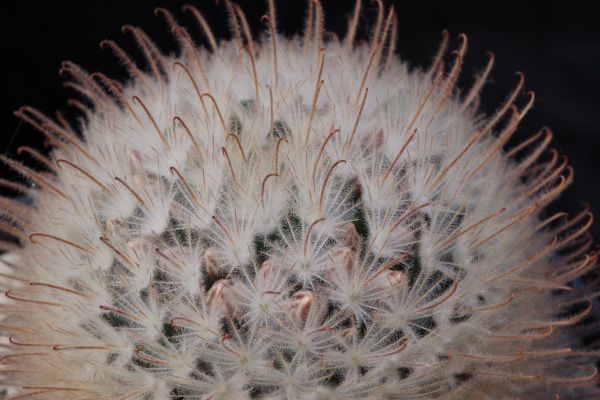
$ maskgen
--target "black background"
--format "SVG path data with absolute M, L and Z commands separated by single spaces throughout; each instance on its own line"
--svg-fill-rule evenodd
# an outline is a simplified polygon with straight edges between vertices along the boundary
M 474 73 L 482 69 L 486 61 L 485 51 L 490 50 L 496 54 L 496 65 L 482 97 L 482 109 L 492 113 L 516 83 L 515 72 L 520 70 L 526 74 L 526 90 L 535 90 L 537 100 L 534 107 L 518 131 L 521 136 L 534 133 L 543 126 L 549 126 L 555 133 L 554 146 L 567 155 L 576 172 L 574 184 L 552 208 L 578 211 L 587 201 L 596 215 L 600 215 L 600 193 L 597 176 L 600 166 L 600 34 L 597 15 L 593 10 L 593 2 L 557 1 L 430 2 L 401 0 L 385 2 L 395 6 L 399 17 L 398 53 L 413 66 L 426 66 L 434 55 L 443 29 L 448 29 L 452 35 L 452 47 L 457 47 L 457 34 L 464 31 L 469 37 L 468 55 L 459 84 L 467 89 Z M 181 5 L 190 1 L 206 15 L 218 37 L 229 37 L 224 9 L 208 0 L 166 1 L 149 0 L 127 1 L 52 1 L 35 3 L 24 1 L 7 1 L 3 3 L 0 43 L 2 87 L 0 121 L 0 152 L 17 158 L 16 149 L 23 144 L 43 149 L 42 135 L 20 122 L 11 113 L 21 105 L 32 105 L 49 114 L 58 109 L 67 109 L 66 100 L 72 94 L 62 87 L 62 81 L 57 72 L 61 61 L 70 59 L 91 71 L 102 71 L 115 78 L 124 78 L 125 74 L 110 52 L 99 48 L 99 41 L 106 38 L 116 39 L 129 53 L 140 56 L 132 40 L 119 30 L 123 24 L 139 25 L 153 37 L 163 50 L 176 50 L 164 21 L 154 16 L 153 9 L 160 5 L 171 10 L 200 42 L 202 37 L 190 15 L 181 12 Z M 283 32 L 289 35 L 301 32 L 306 6 L 303 0 L 278 0 L 278 24 Z M 343 35 L 346 29 L 346 18 L 352 13 L 353 1 L 323 0 L 327 29 Z M 262 27 L 258 19 L 267 10 L 263 0 L 240 1 L 256 34 Z M 365 39 L 373 23 L 376 7 L 365 0 L 361 34 Z M 0 177 L 15 177 L 14 173 L 1 166 Z M 600 224 L 596 224 L 592 232 L 600 239 Z

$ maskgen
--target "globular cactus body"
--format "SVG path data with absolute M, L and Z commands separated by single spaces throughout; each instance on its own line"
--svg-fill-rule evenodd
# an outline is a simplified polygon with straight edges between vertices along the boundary
M 147 57 L 147 71 L 139 68 L 114 42 L 105 41 L 131 73 L 132 81 L 122 84 L 67 62 L 62 70 L 84 99 L 72 102 L 86 114 L 80 134 L 60 117 L 57 122 L 27 106 L 18 111 L 20 117 L 43 132 L 55 148 L 48 159 L 25 147 L 47 170 L 37 170 L 3 157 L 4 161 L 36 185 L 26 189 L 32 205 L 2 199 L 2 228 L 20 242 L 6 245 L 2 283 L 5 289 L 1 328 L 8 340 L 0 358 L 0 375 L 17 398 L 62 399 L 467 399 L 544 398 L 595 395 L 593 356 L 573 338 L 569 327 L 583 321 L 592 310 L 593 286 L 572 289 L 571 281 L 589 275 L 596 262 L 585 233 L 592 220 L 587 211 L 567 221 L 561 213 L 542 220 L 539 212 L 572 181 L 571 169 L 553 153 L 539 163 L 552 135 L 544 129 L 525 142 L 507 148 L 507 142 L 531 106 L 533 95 L 517 106 L 524 78 L 494 116 L 481 116 L 476 102 L 494 58 L 471 91 L 460 97 L 455 88 L 468 41 L 464 35 L 448 66 L 444 63 L 447 35 L 430 69 L 411 71 L 393 55 L 396 27 L 393 9 L 386 16 L 382 4 L 370 42 L 354 45 L 360 0 L 345 40 L 324 40 L 321 5 L 312 1 L 304 35 L 290 40 L 276 34 L 275 9 L 271 5 L 265 38 L 254 41 L 240 8 L 226 1 L 235 39 L 217 43 L 197 9 L 188 8 L 206 30 L 210 49 L 198 48 L 168 12 L 161 10 L 181 45 L 181 56 L 164 56 L 139 28 L 128 27 Z

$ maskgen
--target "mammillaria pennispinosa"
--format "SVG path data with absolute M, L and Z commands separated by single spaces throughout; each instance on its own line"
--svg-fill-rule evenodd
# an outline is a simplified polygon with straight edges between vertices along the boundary
M 277 34 L 276 9 L 270 1 L 263 37 L 254 40 L 241 8 L 225 1 L 234 39 L 218 43 L 198 9 L 186 6 L 207 38 L 208 48 L 199 47 L 166 9 L 155 12 L 166 19 L 182 50 L 179 56 L 163 55 L 143 31 L 126 25 L 147 58 L 142 69 L 114 41 L 103 41 L 129 72 L 132 79 L 124 84 L 66 61 L 61 70 L 80 97 L 72 102 L 86 116 L 76 128 L 60 116 L 55 120 L 30 107 L 22 107 L 16 115 L 41 131 L 54 148 L 48 157 L 26 146 L 18 150 L 35 160 L 35 168 L 1 156 L 2 160 L 32 184 L 0 182 L 13 191 L 26 193 L 30 203 L 2 197 L 0 229 L 13 238 L 0 243 L 4 251 L 0 283 L 6 296 L 2 303 L 0 329 L 5 338 L 0 357 L 2 384 L 13 399 L 192 399 L 215 400 L 260 399 L 600 399 L 594 362 L 599 354 L 580 340 L 595 328 L 590 321 L 597 284 L 596 260 L 587 231 L 593 219 L 586 210 L 570 218 L 563 213 L 541 217 L 542 210 L 572 182 L 572 170 L 556 152 L 547 149 L 553 135 L 545 128 L 519 144 L 507 143 L 534 101 L 532 92 L 522 98 L 523 76 L 494 115 L 480 115 L 477 99 L 492 67 L 493 56 L 471 89 L 460 95 L 455 87 L 467 47 L 467 36 L 459 34 L 458 49 L 447 56 L 449 37 L 444 33 L 439 52 L 427 70 L 411 70 L 395 56 L 396 15 L 379 2 L 370 40 L 357 44 L 355 38 L 362 5 L 358 0 L 344 39 L 325 36 L 320 2 L 310 1 L 304 35 L 289 39 Z

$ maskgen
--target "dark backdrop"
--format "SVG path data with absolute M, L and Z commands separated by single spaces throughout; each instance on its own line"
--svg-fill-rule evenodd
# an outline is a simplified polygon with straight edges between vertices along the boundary
M 441 32 L 446 27 L 452 34 L 452 46 L 457 47 L 457 33 L 466 32 L 470 41 L 468 55 L 460 83 L 464 87 L 470 83 L 473 74 L 484 67 L 485 53 L 489 49 L 495 53 L 497 62 L 482 100 L 483 109 L 492 113 L 516 83 L 514 72 L 520 70 L 526 74 L 526 89 L 535 91 L 537 98 L 535 106 L 520 128 L 520 134 L 533 133 L 546 124 L 555 132 L 555 145 L 563 154 L 567 154 L 576 172 L 574 184 L 554 207 L 576 212 L 588 201 L 596 215 L 600 215 L 600 192 L 597 175 L 600 170 L 600 33 L 596 13 L 583 1 L 542 1 L 444 2 L 388 0 L 387 5 L 395 4 L 399 18 L 398 53 L 414 66 L 426 66 L 437 48 Z M 196 4 L 211 23 L 217 35 L 224 38 L 228 35 L 225 13 L 210 0 L 152 0 L 54 1 L 34 2 L 10 0 L 3 3 L 0 43 L 3 67 L 1 73 L 0 152 L 15 156 L 17 146 L 26 144 L 43 149 L 41 135 L 18 121 L 11 113 L 20 105 L 31 104 L 48 113 L 65 108 L 68 95 L 57 72 L 61 60 L 70 59 L 92 71 L 99 70 L 117 78 L 125 76 L 110 52 L 99 49 L 98 42 L 106 38 L 115 39 L 133 54 L 137 54 L 131 40 L 119 31 L 125 23 L 142 26 L 165 50 L 176 49 L 164 22 L 154 17 L 152 10 L 159 5 L 172 10 L 197 38 L 202 38 L 190 16 L 179 11 L 185 1 Z M 285 33 L 292 34 L 301 31 L 305 9 L 304 0 L 278 0 L 279 25 Z M 353 1 L 323 0 L 327 28 L 343 36 L 346 26 L 346 18 L 352 11 Z M 262 0 L 240 1 L 255 31 L 260 29 L 259 17 L 267 10 Z M 372 24 L 376 8 L 364 0 L 363 38 Z M 0 172 L 1 177 L 16 175 L 2 166 Z M 596 224 L 592 232 L 600 239 L 600 224 Z

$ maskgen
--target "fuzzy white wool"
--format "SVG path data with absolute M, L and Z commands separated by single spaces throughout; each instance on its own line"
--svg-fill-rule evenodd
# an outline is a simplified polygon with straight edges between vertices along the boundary
M 29 190 L 32 207 L 4 198 L 1 204 L 7 232 L 22 243 L 0 262 L 5 295 L 0 331 L 10 338 L 0 355 L 3 384 L 18 395 L 49 399 L 370 399 L 456 399 L 549 398 L 555 393 L 574 398 L 598 395 L 592 356 L 574 351 L 580 342 L 568 335 L 568 327 L 583 320 L 591 310 L 592 286 L 572 291 L 571 282 L 593 269 L 597 255 L 585 255 L 591 245 L 584 234 L 592 220 L 585 212 L 568 221 L 561 216 L 539 219 L 540 211 L 572 181 L 571 170 L 552 154 L 538 163 L 550 139 L 544 129 L 530 141 L 505 151 L 505 144 L 532 103 L 514 105 L 523 81 L 495 116 L 478 115 L 475 100 L 481 88 L 459 97 L 455 85 L 467 44 L 464 34 L 454 58 L 443 64 L 447 35 L 430 70 L 411 70 L 393 55 L 394 15 L 381 10 L 370 42 L 355 46 L 353 33 L 341 41 L 323 39 L 320 5 L 312 1 L 305 36 L 289 39 L 269 31 L 259 42 L 242 34 L 209 50 L 190 46 L 189 37 L 164 10 L 183 51 L 179 56 L 160 55 L 143 32 L 130 27 L 147 56 L 148 72 L 128 64 L 133 80 L 121 85 L 67 63 L 64 68 L 94 105 L 86 110 L 80 140 L 73 129 L 26 107 L 18 113 L 54 140 L 50 172 L 37 172 L 8 159 L 1 159 L 39 186 Z M 228 3 L 235 32 L 243 27 L 243 14 Z M 355 32 L 360 0 L 349 30 Z

